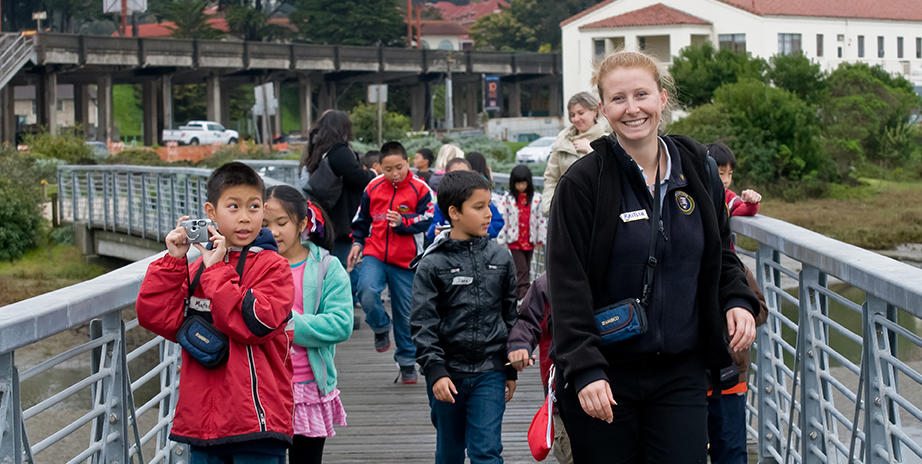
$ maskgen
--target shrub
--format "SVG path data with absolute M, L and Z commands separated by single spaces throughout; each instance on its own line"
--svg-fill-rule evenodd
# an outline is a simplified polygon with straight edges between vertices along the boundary
M 762 59 L 753 57 L 747 53 L 739 53 L 726 50 L 716 50 L 710 42 L 705 42 L 700 45 L 695 45 L 684 48 L 674 60 L 670 70 L 675 80 L 678 91 L 678 98 L 681 103 L 690 106 L 698 106 L 711 101 L 714 91 L 722 85 L 736 82 L 744 78 L 748 78 L 765 81 L 764 75 L 768 64 Z
M 790 55 L 775 55 L 770 60 L 770 67 L 765 75 L 777 86 L 790 91 L 808 103 L 816 104 L 822 101 L 825 94 L 826 86 L 825 76 L 819 64 L 811 62 L 801 51 Z
M 377 140 L 377 106 L 369 104 L 359 104 L 350 111 L 350 119 L 352 123 L 352 130 L 354 139 L 361 142 L 370 143 L 374 144 Z M 383 142 L 391 140 L 401 140 L 406 138 L 406 133 L 411 130 L 410 121 L 409 117 L 396 112 L 384 111 L 382 132 Z
M 17 259 L 36 245 L 41 234 L 41 217 L 37 196 L 8 179 L 0 178 L 0 224 L 4 224 L 0 229 L 0 260 L 12 260 Z
M 70 164 L 95 164 L 90 147 L 86 145 L 84 139 L 75 128 L 61 129 L 61 135 L 53 136 L 46 132 L 25 135 L 22 142 L 30 147 L 30 152 L 37 157 L 54 158 Z
M 240 159 L 257 159 L 270 160 L 284 158 L 284 153 L 274 150 L 267 151 L 263 145 L 244 143 L 239 143 L 232 145 L 225 145 L 218 149 L 211 157 L 203 159 L 196 164 L 197 167 L 210 168 L 216 168 L 228 162 Z
M 162 160 L 156 152 L 146 148 L 128 148 L 115 155 L 110 156 L 105 159 L 105 164 L 122 165 L 164 166 L 188 166 L 192 164 L 185 161 L 181 161 L 173 163 Z

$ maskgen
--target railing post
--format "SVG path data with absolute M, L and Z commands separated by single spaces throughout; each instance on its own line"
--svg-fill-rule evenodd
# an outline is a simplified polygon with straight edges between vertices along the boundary
M 90 169 L 86 171 L 87 193 L 87 215 L 88 213 L 87 222 L 89 229 L 93 227 L 94 214 L 95 210 L 93 203 L 94 199 L 94 191 L 93 173 Z
M 58 223 L 62 222 L 64 215 L 64 208 L 63 210 L 65 192 L 64 188 L 63 173 L 64 175 L 63 169 L 59 167 L 57 171 L 58 175 L 57 184 L 58 182 L 58 195 L 57 199 L 59 204 L 58 207 L 58 213 L 54 219 L 58 221 Z
M 18 376 L 18 371 L 14 363 L 14 352 L 0 354 L 0 416 L 2 416 L 2 423 L 0 423 L 0 459 L 3 463 L 16 464 L 21 464 L 23 460 L 22 412 L 20 398 L 20 386 Z
M 864 378 L 864 400 L 865 464 L 880 464 L 895 462 L 894 445 L 887 431 L 888 425 L 895 423 L 890 403 L 884 396 L 883 388 L 895 386 L 892 368 L 883 365 L 879 356 L 880 352 L 888 352 L 890 348 L 889 337 L 884 336 L 883 331 L 875 322 L 875 318 L 886 318 L 888 314 L 887 302 L 869 293 L 862 309 L 863 335 L 862 351 L 866 374 Z
M 179 345 L 165 340 L 161 345 L 161 359 L 171 359 L 170 366 L 161 372 L 161 390 L 168 389 L 171 393 L 162 400 L 160 404 L 159 416 L 161 420 L 165 419 L 169 421 L 170 426 L 163 428 L 158 437 L 158 448 L 167 452 L 169 464 L 181 464 L 189 462 L 190 450 L 189 445 L 169 441 L 169 435 L 178 398 L 179 375 L 181 359 L 181 349 Z
M 796 346 L 797 351 L 801 352 L 800 377 L 801 382 L 800 397 L 801 408 L 799 416 L 799 426 L 801 431 L 800 452 L 803 464 L 822 464 L 826 462 L 827 425 L 826 416 L 823 412 L 822 401 L 825 397 L 821 383 L 819 373 L 828 368 L 825 352 L 821 348 L 829 344 L 822 322 L 814 316 L 823 312 L 823 298 L 812 288 L 824 286 L 825 277 L 816 267 L 804 265 L 800 273 L 798 330 L 803 332 L 799 338 L 803 345 Z
M 150 200 L 147 182 L 147 173 L 141 173 L 141 195 L 140 202 L 141 224 L 141 238 L 147 238 L 147 219 L 148 205 Z
M 132 229 L 132 223 L 134 216 L 133 212 L 134 210 L 133 204 L 132 185 L 132 181 L 133 175 L 130 171 L 127 174 L 127 207 L 128 211 L 127 232 L 128 235 L 131 235 Z
M 162 215 L 162 210 L 165 205 L 164 204 L 161 185 L 161 178 L 159 173 L 153 175 L 156 182 L 156 199 L 157 203 L 156 212 L 156 238 L 158 242 L 164 241 L 165 234 L 162 233 L 163 226 Z
M 72 206 L 72 221 L 77 223 L 78 219 L 78 192 L 79 190 L 77 180 L 77 175 L 75 170 L 71 170 Z
M 101 381 L 103 390 L 99 397 L 104 403 L 106 410 L 101 437 L 103 441 L 102 462 L 111 463 L 117 462 L 124 463 L 129 463 L 129 450 L 128 427 L 129 413 L 128 409 L 129 401 L 126 395 L 126 391 L 130 392 L 130 379 L 122 359 L 125 355 L 125 342 L 120 311 L 112 311 L 102 316 L 101 335 L 105 336 L 112 335 L 115 339 L 108 354 L 104 350 L 101 355 L 107 358 L 100 363 L 111 369 L 112 373 Z M 114 433 L 116 437 L 110 442 L 107 438 Z
M 775 366 L 776 360 L 783 358 L 776 348 L 772 338 L 773 333 L 780 333 L 780 322 L 771 313 L 781 311 L 781 303 L 779 297 L 773 292 L 764 291 L 769 283 L 781 288 L 780 274 L 772 269 L 766 267 L 766 263 L 779 261 L 779 257 L 777 252 L 766 246 L 759 244 L 756 256 L 756 274 L 757 280 L 764 293 L 770 313 L 766 323 L 757 329 L 757 373 L 756 384 L 758 397 L 757 408 L 758 458 L 760 462 L 767 462 L 771 457 L 770 449 L 779 450 L 781 441 L 768 425 L 770 425 L 776 430 L 782 430 L 777 408 L 773 403 L 771 398 L 775 398 L 774 404 L 780 404 L 777 400 L 781 397 L 775 391 L 779 383 L 774 379 L 778 372 Z

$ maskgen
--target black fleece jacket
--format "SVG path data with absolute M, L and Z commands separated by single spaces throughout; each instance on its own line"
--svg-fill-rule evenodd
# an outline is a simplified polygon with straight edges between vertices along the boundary
M 622 211 L 622 164 L 614 157 L 626 155 L 612 135 L 592 142 L 594 152 L 575 162 L 559 182 L 549 215 L 547 268 L 552 312 L 553 350 L 556 363 L 566 382 L 572 383 L 577 392 L 590 383 L 602 379 L 608 380 L 605 369 L 613 359 L 624 358 L 616 343 L 602 348 L 593 316 L 594 310 L 615 302 L 610 287 L 612 269 L 617 273 L 618 265 L 610 262 Z M 706 147 L 684 136 L 664 136 L 670 154 L 678 153 L 687 183 L 683 188 L 695 201 L 700 211 L 704 242 L 695 300 L 699 323 L 686 330 L 698 330 L 697 349 L 703 356 L 708 368 L 715 370 L 731 365 L 727 342 L 725 314 L 731 307 L 758 308 L 758 302 L 747 285 L 740 261 L 732 250 L 728 215 L 722 198 L 713 201 L 709 191 L 720 191 L 716 168 L 708 180 Z M 669 295 L 669 282 L 660 282 L 668 288 L 663 294 Z M 647 241 L 636 245 L 646 250 Z M 662 273 L 658 267 L 654 280 Z
M 342 193 L 328 213 L 333 223 L 334 232 L 336 240 L 348 240 L 351 233 L 351 226 L 352 220 L 356 213 L 364 190 L 369 181 L 375 177 L 374 171 L 368 170 L 363 170 L 355 152 L 345 143 L 339 143 L 330 148 L 328 155 L 330 167 L 334 174 L 341 177 L 343 182 Z

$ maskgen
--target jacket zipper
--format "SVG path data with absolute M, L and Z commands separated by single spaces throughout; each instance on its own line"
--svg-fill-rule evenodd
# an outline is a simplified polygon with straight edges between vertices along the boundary
M 389 224 L 385 228 L 386 232 L 385 239 L 384 262 L 388 263 L 389 238 L 391 232 L 391 228 Z M 393 210 L 393 203 L 396 196 L 397 190 L 397 184 L 392 182 L 392 185 L 394 190 L 387 210 Z
M 255 364 L 251 346 L 247 345 L 246 349 L 248 357 L 251 380 L 251 387 L 254 405 L 259 420 L 260 432 L 264 432 L 267 430 L 266 423 L 265 412 L 258 397 L 258 381 L 255 368 Z
M 473 251 L 473 243 L 468 241 L 468 248 L 469 254 L 472 264 L 473 274 L 475 279 L 474 286 L 476 297 L 476 310 L 474 313 L 475 320 L 474 321 L 475 327 L 480 327 L 480 318 L 481 298 L 479 285 L 475 285 L 479 280 L 479 272 Z M 476 346 L 478 332 L 476 329 L 472 331 L 473 337 L 473 341 Z M 471 366 L 472 372 L 476 367 L 472 359 Z

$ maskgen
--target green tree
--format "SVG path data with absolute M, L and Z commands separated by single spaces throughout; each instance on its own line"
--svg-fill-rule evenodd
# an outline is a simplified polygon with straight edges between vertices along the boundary
M 44 0 L 40 2 L 34 2 L 28 7 L 33 11 L 37 11 L 43 7 L 48 13 L 48 21 L 42 25 L 58 32 L 73 33 L 78 33 L 85 24 L 97 19 L 104 19 L 102 0 Z M 42 3 L 38 8 L 33 3 Z
M 699 45 L 694 45 L 684 48 L 673 61 L 670 71 L 675 80 L 680 103 L 690 106 L 696 106 L 710 102 L 714 91 L 722 85 L 739 81 L 744 78 L 750 78 L 765 82 L 766 62 L 760 58 L 754 58 L 749 54 L 739 53 L 728 50 L 716 50 L 710 42 L 705 42 Z
M 776 86 L 790 91 L 808 103 L 817 104 L 822 100 L 826 88 L 825 75 L 818 63 L 814 63 L 801 52 L 789 55 L 775 55 L 770 60 L 770 66 L 766 73 L 766 77 Z
M 502 13 L 496 13 L 483 16 L 472 25 L 470 34 L 474 41 L 475 48 L 480 49 L 508 51 L 517 50 L 535 50 L 540 45 L 534 29 L 519 21 L 515 15 L 507 11 Z
M 496 50 L 514 50 L 547 51 L 560 49 L 560 22 L 598 2 L 590 0 L 511 0 L 508 8 L 499 13 L 490 14 L 479 19 L 472 27 L 471 34 L 475 41 L 475 47 Z
M 213 28 L 208 22 L 208 17 L 204 11 L 210 4 L 210 0 L 155 0 L 150 3 L 150 10 L 158 20 L 171 22 L 175 24 L 171 36 L 175 38 L 198 39 L 217 39 L 225 35 L 220 31 Z
M 359 104 L 350 111 L 350 119 L 352 123 L 353 137 L 358 141 L 364 143 L 376 144 L 377 140 L 377 105 L 371 104 Z M 409 117 L 399 113 L 385 111 L 383 115 L 382 133 L 383 141 L 394 140 L 400 140 L 406 138 L 406 133 L 411 130 Z
M 307 42 L 318 43 L 352 45 L 373 45 L 398 46 L 405 45 L 406 24 L 404 18 L 405 11 L 401 10 L 399 0 L 295 0 L 295 11 L 290 14 L 289 19 L 297 27 L 299 37 Z
M 224 9 L 224 15 L 227 22 L 230 35 L 249 41 L 278 41 L 288 39 L 294 35 L 292 30 L 277 24 L 270 23 L 271 13 L 263 11 L 262 6 L 258 5 L 232 5 Z

